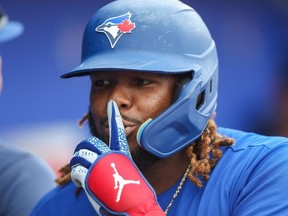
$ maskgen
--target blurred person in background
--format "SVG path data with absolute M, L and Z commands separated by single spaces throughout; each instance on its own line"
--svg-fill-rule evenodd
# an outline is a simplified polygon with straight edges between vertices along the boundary
M 1 161 L 0 168 L 1 175 L 0 176 L 0 216 L 27 216 L 41 196 L 55 186 L 54 180 L 55 176 L 51 168 L 41 159 L 31 154 L 6 143 L 4 143 L 0 138 L 0 157 Z M 0 45 L 5 42 L 14 38 L 21 34 L 23 30 L 22 24 L 14 21 L 10 21 L 0 5 Z M 3 83 L 2 74 L 2 59 L 0 55 L 0 94 L 1 92 Z

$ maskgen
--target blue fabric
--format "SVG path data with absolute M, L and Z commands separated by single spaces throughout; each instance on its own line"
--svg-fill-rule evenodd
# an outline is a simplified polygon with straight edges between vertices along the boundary
M 232 147 L 225 148 L 223 156 L 212 173 L 209 182 L 204 184 L 203 188 L 198 188 L 189 181 L 187 179 L 180 193 L 169 210 L 168 215 L 178 216 L 187 215 L 195 215 L 202 216 L 206 215 L 237 216 L 242 216 L 269 215 L 278 216 L 288 215 L 288 139 L 279 137 L 269 137 L 228 129 L 219 128 L 219 132 L 227 136 L 235 138 L 236 142 Z M 80 215 L 91 216 L 96 214 L 83 191 L 78 197 L 74 195 L 76 188 L 71 182 L 65 186 L 57 188 L 44 197 L 35 209 L 31 216 L 44 216 L 67 215 L 72 216 Z M 158 200 L 161 206 L 164 210 L 170 202 L 178 184 L 177 182 L 174 186 L 158 196 Z
M 56 186 L 55 181 L 54 183 L 55 176 L 51 168 L 39 158 L 29 153 L 23 151 L 11 145 L 7 145 L 0 142 L 0 159 L 1 157 L 0 169 L 0 216 L 28 216 L 37 202 L 41 199 L 43 195 Z

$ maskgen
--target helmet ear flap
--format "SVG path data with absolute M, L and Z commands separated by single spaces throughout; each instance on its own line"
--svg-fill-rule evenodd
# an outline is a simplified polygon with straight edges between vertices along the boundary
M 162 113 L 154 119 L 150 119 L 141 125 L 138 131 L 137 138 L 138 144 L 147 151 L 156 156 L 162 158 L 168 157 L 191 144 L 200 137 L 206 126 L 208 121 L 214 113 L 217 105 L 217 91 L 218 71 L 218 67 L 215 66 L 213 75 L 204 84 L 203 71 L 200 66 L 195 68 L 190 79 L 185 78 L 181 79 L 181 83 L 178 88 L 179 94 L 174 103 Z
M 203 115 L 196 110 L 196 100 L 201 90 L 202 80 L 192 80 L 184 85 L 177 100 L 166 110 L 154 119 L 150 119 L 141 125 L 137 134 L 137 140 L 139 145 L 152 154 L 158 157 L 163 158 L 168 157 L 194 142 L 201 134 L 210 116 Z M 197 119 L 197 124 L 194 124 L 195 119 Z

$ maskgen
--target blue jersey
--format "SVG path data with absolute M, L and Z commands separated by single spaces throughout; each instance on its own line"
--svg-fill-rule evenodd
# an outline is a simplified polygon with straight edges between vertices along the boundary
M 235 130 L 219 128 L 219 133 L 236 139 L 234 146 L 223 148 L 223 156 L 218 163 L 211 174 L 209 181 L 204 183 L 203 187 L 199 188 L 193 184 L 187 179 L 184 184 L 182 189 L 169 210 L 168 215 L 178 216 L 183 215 L 203 216 L 207 215 L 236 216 L 244 216 L 266 215 L 281 216 L 288 215 L 288 139 L 281 137 L 269 137 Z M 82 215 L 89 216 L 93 216 L 97 215 L 83 191 L 77 197 L 75 194 L 76 188 L 72 182 L 64 186 L 59 187 L 49 193 L 38 203 L 31 216 L 50 216 L 61 215 L 78 216 Z M 163 193 L 158 196 L 158 201 L 163 210 L 165 210 L 177 188 L 179 181 L 176 184 Z

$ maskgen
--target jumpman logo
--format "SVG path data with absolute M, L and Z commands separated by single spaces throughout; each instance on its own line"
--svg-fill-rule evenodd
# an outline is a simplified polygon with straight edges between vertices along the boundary
M 115 183 L 114 189 L 118 189 L 117 198 L 116 197 L 116 202 L 119 202 L 121 197 L 122 191 L 125 185 L 130 184 L 138 184 L 138 185 L 140 184 L 140 180 L 127 180 L 123 179 L 123 178 L 118 172 L 116 168 L 116 165 L 113 163 L 111 163 L 111 167 L 113 168 L 115 173 L 113 174 L 114 180 L 114 185 Z

